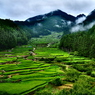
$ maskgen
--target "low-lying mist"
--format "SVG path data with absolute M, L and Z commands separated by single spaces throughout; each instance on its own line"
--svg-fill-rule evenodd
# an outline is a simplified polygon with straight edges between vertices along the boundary
M 88 29 L 92 28 L 94 24 L 95 25 L 95 21 L 91 22 L 91 23 L 85 26 L 82 23 L 86 19 L 86 17 L 79 18 L 78 20 L 76 20 L 76 25 L 70 29 L 71 29 L 70 32 L 72 33 L 72 32 L 78 32 L 78 31 L 87 31 Z M 80 23 L 81 23 L 81 24 Z

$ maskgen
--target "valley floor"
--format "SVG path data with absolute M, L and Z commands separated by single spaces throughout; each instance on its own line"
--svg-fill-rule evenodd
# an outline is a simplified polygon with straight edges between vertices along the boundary
M 94 70 L 95 64 L 95 60 L 83 57 L 72 55 L 71 54 L 58 49 L 59 48 L 41 47 L 35 47 L 35 49 L 33 52 L 33 47 L 29 45 L 24 45 L 26 46 L 20 46 L 10 50 L 0 52 L 0 95 L 23 95 L 33 95 L 31 94 L 38 95 L 45 95 L 45 94 L 46 93 L 50 93 L 46 95 L 62 95 L 57 93 L 62 93 L 61 91 L 64 89 L 75 89 L 75 85 L 76 87 L 76 92 L 79 86 L 81 87 L 84 86 L 81 89 L 81 93 L 84 87 L 84 91 L 85 89 L 93 91 L 95 84 L 94 80 L 95 74 L 95 68 Z M 85 84 L 81 83 L 85 81 Z M 78 94 L 72 94 L 75 95 L 80 95 Z M 88 80 L 89 82 L 89 83 L 87 82 Z M 85 94 L 80 94 L 83 95 Z M 95 94 L 90 94 L 93 95 Z

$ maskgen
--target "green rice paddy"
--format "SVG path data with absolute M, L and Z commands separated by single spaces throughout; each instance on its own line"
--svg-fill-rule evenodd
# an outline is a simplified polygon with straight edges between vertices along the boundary
M 46 85 L 51 81 L 57 78 L 66 78 L 65 73 L 65 69 L 66 68 L 62 69 L 62 66 L 71 65 L 79 64 L 83 64 L 87 62 L 91 62 L 91 60 L 87 58 L 71 55 L 68 53 L 58 49 L 58 48 L 37 47 L 35 51 L 34 51 L 36 55 L 33 56 L 29 55 L 30 49 L 32 49 L 28 46 L 19 46 L 21 47 L 17 47 L 12 50 L 11 51 L 11 52 L 6 51 L 0 52 L 0 87 L 0 91 L 2 91 L 11 94 L 9 95 L 13 94 L 24 95 L 37 89 L 42 87 Z M 27 54 L 27 58 L 22 57 L 25 56 L 26 56 Z M 93 70 L 92 75 L 94 75 L 94 71 Z M 81 63 L 82 62 L 84 63 Z

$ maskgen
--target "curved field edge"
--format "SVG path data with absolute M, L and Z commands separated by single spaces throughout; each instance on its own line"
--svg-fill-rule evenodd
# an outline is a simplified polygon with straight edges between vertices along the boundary
M 18 59 L 16 60 L 20 62 L 20 64 L 4 64 L 0 65 L 1 70 L 3 70 L 3 68 L 6 72 L 2 74 L 5 76 L 7 76 L 11 74 L 16 74 L 18 75 L 14 75 L 10 78 L 6 79 L 0 78 L 3 80 L 8 81 L 6 82 L 0 83 L 0 91 L 4 91 L 9 93 L 12 94 L 20 94 L 24 95 L 33 91 L 45 85 L 52 80 L 59 77 L 60 78 L 66 77 L 63 72 L 65 68 L 62 70 L 63 69 L 59 67 L 62 67 L 67 66 L 66 70 L 67 68 L 67 71 L 69 67 L 67 65 L 79 64 L 83 64 L 87 61 L 88 62 L 92 61 L 90 59 L 82 57 L 71 55 L 68 53 L 60 50 L 56 48 L 48 48 L 45 47 L 41 48 L 37 48 L 35 51 L 35 53 L 37 53 L 34 57 L 34 58 L 38 58 L 38 60 L 34 61 L 32 60 L 28 60 L 21 58 L 22 59 Z M 45 63 L 44 61 L 40 61 L 39 62 L 39 58 L 44 58 L 44 60 L 49 59 L 56 58 L 51 62 L 53 63 Z M 1 71 L 0 74 L 2 75 Z M 19 81 L 20 80 L 22 81 Z M 12 83 L 13 82 L 15 83 Z
M 25 93 L 29 93 L 30 91 L 34 91 L 35 90 L 41 86 L 43 86 L 47 84 L 47 82 L 45 81 L 29 81 L 29 82 L 15 83 L 1 83 L 0 86 L 0 90 L 3 91 L 8 92 L 10 94 L 16 94 L 25 95 Z
M 20 95 L 25 95 L 29 93 L 31 93 L 36 90 L 45 86 L 49 84 L 46 82 L 45 83 L 35 86 L 35 87 L 28 90 L 24 92 L 20 93 Z

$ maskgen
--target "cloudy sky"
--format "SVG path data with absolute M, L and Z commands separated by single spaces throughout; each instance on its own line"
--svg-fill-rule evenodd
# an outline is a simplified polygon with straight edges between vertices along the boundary
M 59 9 L 63 11 L 73 15 L 75 16 L 79 14 L 84 13 L 86 15 L 88 15 L 94 8 L 95 10 L 95 0 L 0 0 L 0 18 L 5 18 L 15 20 L 26 20 L 27 18 L 35 16 L 41 14 L 47 13 L 54 10 Z

